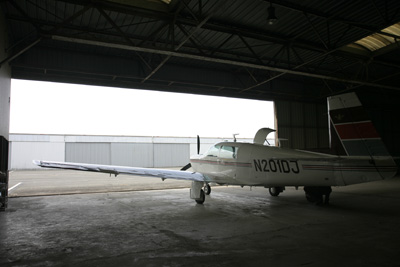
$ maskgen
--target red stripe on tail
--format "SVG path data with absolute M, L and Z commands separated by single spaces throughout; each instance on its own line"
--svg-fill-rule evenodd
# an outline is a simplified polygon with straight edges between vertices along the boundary
M 373 126 L 372 122 L 356 122 L 354 123 L 345 124 L 339 125 L 335 125 L 335 127 L 339 135 L 342 140 L 357 139 L 363 139 L 380 138 L 374 126 Z

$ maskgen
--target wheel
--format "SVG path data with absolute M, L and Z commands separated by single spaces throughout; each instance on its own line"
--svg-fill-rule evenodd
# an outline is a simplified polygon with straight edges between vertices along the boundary
M 199 200 L 195 200 L 197 204 L 203 204 L 205 200 L 205 194 L 203 190 L 201 190 L 200 193 L 200 199 Z
M 304 189 L 306 198 L 309 202 L 314 203 L 319 206 L 320 205 L 324 204 L 323 197 L 325 194 L 325 204 L 328 204 L 329 202 L 329 195 L 332 190 L 331 191 L 331 187 L 315 187 L 305 186 Z
M 209 184 L 206 184 L 204 187 L 204 192 L 206 195 L 210 195 L 211 192 L 211 188 Z
M 282 191 L 280 188 L 281 187 L 270 187 L 269 190 L 270 195 L 275 197 L 279 195 Z

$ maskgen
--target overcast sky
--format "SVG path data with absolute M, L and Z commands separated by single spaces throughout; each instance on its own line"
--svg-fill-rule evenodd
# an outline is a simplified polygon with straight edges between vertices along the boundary
M 11 86 L 11 102 L 10 133 L 59 134 L 108 135 L 145 136 L 168 136 L 191 137 L 198 135 L 205 137 L 231 137 L 233 133 L 239 133 L 241 138 L 253 138 L 258 129 L 264 127 L 274 128 L 273 102 L 261 101 L 172 93 L 104 87 L 20 80 L 13 79 Z

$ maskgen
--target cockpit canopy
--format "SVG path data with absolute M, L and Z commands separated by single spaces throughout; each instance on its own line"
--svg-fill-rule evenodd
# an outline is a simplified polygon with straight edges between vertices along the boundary
M 217 144 L 213 146 L 204 154 L 209 157 L 217 157 L 229 159 L 235 159 L 237 158 L 237 154 L 239 147 L 239 146 L 230 145 L 226 144 Z

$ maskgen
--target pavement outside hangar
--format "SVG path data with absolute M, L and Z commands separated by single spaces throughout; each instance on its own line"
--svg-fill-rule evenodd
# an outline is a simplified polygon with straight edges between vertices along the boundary
M 141 178 L 125 176 L 111 177 L 105 174 L 100 174 L 66 171 L 21 171 L 10 174 L 10 188 L 21 183 L 10 191 L 9 208 L 0 214 L 0 266 L 201 266 L 399 266 L 400 178 L 346 187 L 333 188 L 330 207 L 322 207 L 309 204 L 305 199 L 303 189 L 289 188 L 278 197 L 270 197 L 267 190 L 262 188 L 214 187 L 203 206 L 199 205 L 189 198 L 189 184 L 178 181 L 164 182 L 156 178 Z

